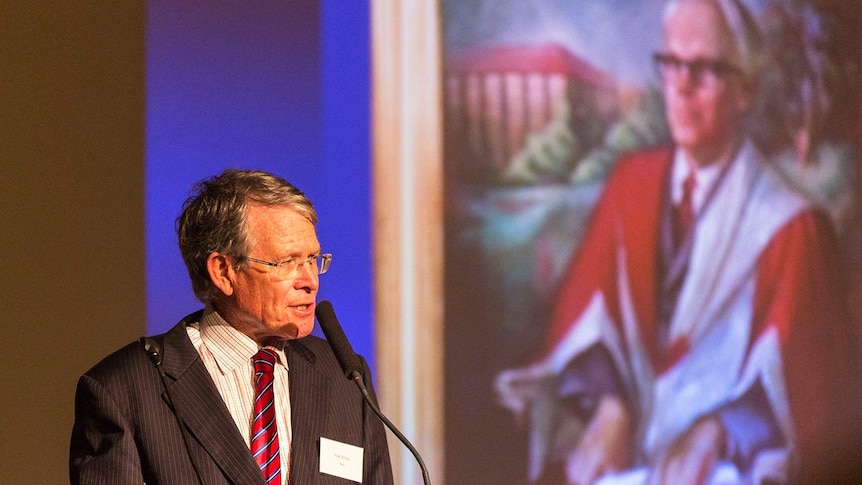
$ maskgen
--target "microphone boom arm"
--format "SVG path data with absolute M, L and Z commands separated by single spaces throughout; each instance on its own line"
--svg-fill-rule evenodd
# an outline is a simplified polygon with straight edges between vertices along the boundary
M 412 453 L 419 465 L 422 473 L 424 485 L 430 485 L 430 478 L 429 473 L 425 464 L 417 449 L 412 444 L 388 418 L 381 412 L 379 408 L 374 402 L 369 393 L 360 373 L 354 370 L 349 376 L 357 385 L 365 401 L 373 411 L 386 426 L 408 449 Z
M 343 370 L 346 377 L 356 383 L 365 401 L 378 417 L 410 451 L 416 459 L 422 471 L 424 485 L 430 485 L 430 480 L 427 468 L 419 453 L 412 444 L 391 422 L 380 410 L 368 392 L 360 371 L 362 367 L 361 360 L 353 350 L 336 317 L 330 301 L 323 300 L 318 303 L 315 313 L 328 343 Z

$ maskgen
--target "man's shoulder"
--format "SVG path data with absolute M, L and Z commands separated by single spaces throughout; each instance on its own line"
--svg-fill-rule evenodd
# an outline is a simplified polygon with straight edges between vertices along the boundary
M 133 341 L 112 352 L 106 356 L 91 368 L 87 373 L 92 375 L 102 373 L 106 370 L 121 364 L 137 360 L 137 357 L 146 357 L 139 341 Z
M 93 383 L 98 383 L 97 386 L 106 389 L 113 389 L 112 393 L 126 394 L 120 389 L 129 389 L 143 384 L 144 378 L 148 371 L 148 367 L 152 367 L 153 363 L 147 357 L 139 341 L 134 341 L 109 354 L 89 369 L 81 376 L 79 384 L 86 382 Z
M 100 381 L 121 380 L 126 379 L 140 368 L 154 366 L 153 362 L 144 350 L 143 342 L 139 339 L 127 344 L 107 355 L 87 371 L 85 375 Z M 199 318 L 200 312 L 195 312 L 185 317 L 167 332 L 155 335 L 151 337 L 161 349 L 164 349 L 166 339 L 178 336 L 185 338 L 185 327 L 187 323 L 196 321 L 195 317 Z
M 635 151 L 627 153 L 621 157 L 615 166 L 613 172 L 608 180 L 606 187 L 612 198 L 623 196 L 626 200 L 633 200 L 639 198 L 634 196 L 640 196 L 651 197 L 655 194 L 659 193 L 664 175 L 670 167 L 674 150 L 670 147 L 654 147 Z
M 669 166 L 673 156 L 673 148 L 668 146 L 657 146 L 630 152 L 625 154 L 619 159 L 614 173 L 618 176 L 627 176 L 638 177 L 647 175 L 654 176 L 662 172 L 665 167 Z

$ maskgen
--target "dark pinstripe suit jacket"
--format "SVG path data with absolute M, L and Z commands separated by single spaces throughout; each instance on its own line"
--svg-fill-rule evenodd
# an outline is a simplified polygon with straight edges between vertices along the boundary
M 142 484 L 184 485 L 197 483 L 177 422 L 167 402 L 157 370 L 136 341 L 110 355 L 82 376 L 77 387 L 75 417 L 70 446 L 70 478 L 72 484 L 102 484 L 107 485 Z M 289 380 L 293 437 L 291 454 L 290 483 L 294 485 L 344 485 L 356 483 L 319 472 L 319 438 L 324 437 L 364 448 L 364 484 L 392 485 L 393 479 L 384 427 L 363 400 L 354 383 L 346 379 L 327 343 L 315 336 L 289 342 L 285 348 L 290 374 Z M 225 484 L 264 484 L 261 474 L 208 373 L 187 335 L 185 325 L 201 318 L 199 312 L 185 318 L 167 333 L 153 338 L 161 345 L 164 370 L 177 413 L 189 432 L 191 453 L 206 485 Z M 363 359 L 364 374 L 370 376 Z

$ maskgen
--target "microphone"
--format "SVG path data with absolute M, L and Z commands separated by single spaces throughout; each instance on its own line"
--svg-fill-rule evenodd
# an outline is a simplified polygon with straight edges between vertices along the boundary
M 361 376 L 361 362 L 358 356 L 354 351 L 335 315 L 333 305 L 328 301 L 325 300 L 318 303 L 315 312 L 316 316 L 324 334 L 338 361 L 347 378 L 353 380 Z
M 181 421 L 175 406 L 167 383 L 166 376 L 162 368 L 162 359 L 160 347 L 154 339 L 144 336 L 139 339 L 140 344 L 147 355 L 158 371 L 167 400 L 181 433 L 187 455 L 190 462 L 194 470 L 197 480 L 200 485 L 204 483 L 197 465 L 192 456 L 190 449 L 188 431 Z
M 161 359 L 160 348 L 158 344 L 151 338 L 147 337 L 141 337 L 140 342 L 143 347 L 144 351 L 159 371 L 161 371 Z
M 411 452 L 419 464 L 425 485 L 430 485 L 429 473 L 424 462 L 419 453 L 411 443 L 380 410 L 371 397 L 362 378 L 360 358 L 353 350 L 336 317 L 332 304 L 326 299 L 317 304 L 315 313 L 322 330 L 340 365 L 346 377 L 356 383 L 365 401 L 379 418 Z

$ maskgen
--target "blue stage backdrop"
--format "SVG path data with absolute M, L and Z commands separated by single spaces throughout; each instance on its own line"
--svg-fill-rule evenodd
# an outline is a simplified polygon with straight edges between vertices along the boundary
M 177 246 L 174 222 L 193 183 L 231 166 L 269 170 L 287 179 L 305 191 L 315 203 L 321 219 L 317 232 L 324 250 L 334 253 L 332 270 L 323 277 L 319 299 L 330 299 L 355 349 L 373 362 L 371 242 L 370 219 L 369 14 L 367 2 L 340 2 L 336 0 L 213 2 L 151 0 L 147 1 L 146 213 L 147 333 L 164 332 L 185 315 L 201 307 L 194 297 Z

